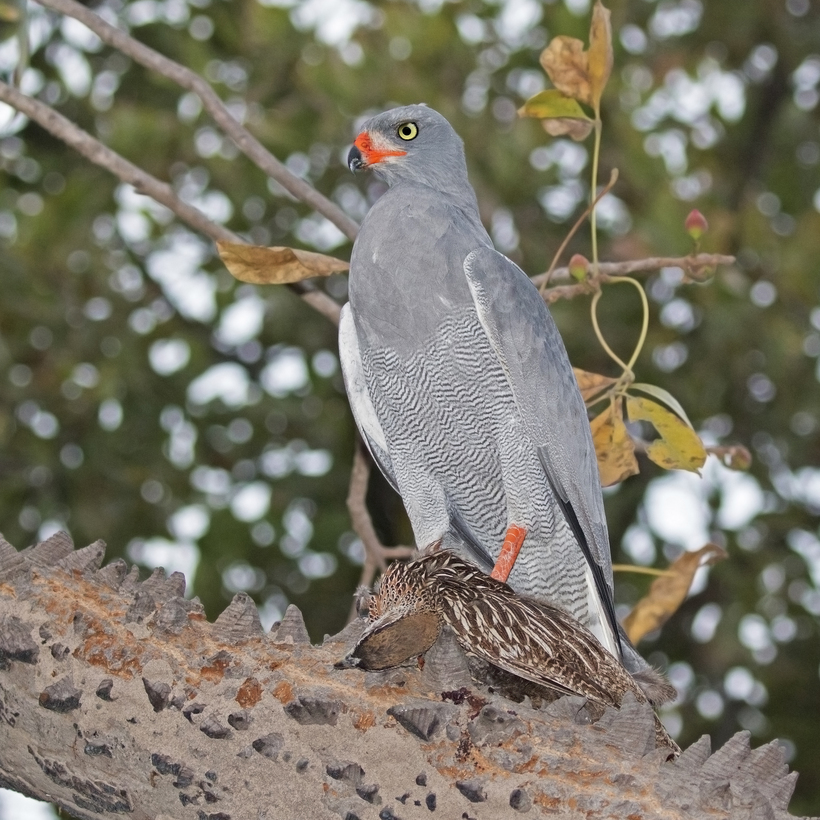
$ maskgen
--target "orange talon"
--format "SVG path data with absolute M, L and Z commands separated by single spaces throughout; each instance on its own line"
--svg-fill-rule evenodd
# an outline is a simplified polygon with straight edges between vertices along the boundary
M 502 582 L 506 582 L 512 570 L 524 541 L 527 534 L 527 529 L 515 525 L 509 525 L 506 536 L 494 568 L 491 574 L 491 577 Z

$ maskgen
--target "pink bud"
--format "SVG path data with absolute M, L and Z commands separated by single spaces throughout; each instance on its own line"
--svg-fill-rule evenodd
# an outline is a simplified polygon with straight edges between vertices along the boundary
M 586 278 L 589 262 L 585 256 L 576 253 L 571 258 L 568 266 L 571 276 L 575 279 L 580 282 Z
M 684 223 L 686 231 L 694 241 L 698 241 L 708 229 L 708 223 L 706 219 L 699 210 L 693 209 L 688 215 Z

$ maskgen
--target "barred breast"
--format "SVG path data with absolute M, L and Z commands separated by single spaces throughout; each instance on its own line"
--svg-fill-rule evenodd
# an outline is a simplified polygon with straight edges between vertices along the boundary
M 395 475 L 420 549 L 442 538 L 444 546 L 489 572 L 499 552 L 508 524 L 515 523 L 528 529 L 527 539 L 509 581 L 513 588 L 559 606 L 585 624 L 589 618 L 584 557 L 550 490 L 532 442 L 526 432 L 507 380 L 472 307 L 464 306 L 446 319 L 425 346 L 410 352 L 391 346 L 363 348 L 362 362 L 376 414 L 383 428 Z M 558 565 L 562 573 L 548 571 Z

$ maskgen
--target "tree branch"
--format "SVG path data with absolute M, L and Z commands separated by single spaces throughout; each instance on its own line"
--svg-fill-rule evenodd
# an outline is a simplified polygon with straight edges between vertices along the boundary
M 613 168 L 611 172 L 609 183 L 600 190 L 595 198 L 585 209 L 575 222 L 572 227 L 559 246 L 554 255 L 552 261 L 539 286 L 539 290 L 543 296 L 544 291 L 549 283 L 555 270 L 555 266 L 572 238 L 600 201 L 614 186 L 618 178 L 618 168 Z
M 734 264 L 735 256 L 702 253 L 679 257 L 650 257 L 638 260 L 604 263 L 598 263 L 598 275 L 594 275 L 592 262 L 587 266 L 587 278 L 578 284 L 566 286 L 556 286 L 545 291 L 544 296 L 545 300 L 551 303 L 560 299 L 593 292 L 597 289 L 600 283 L 607 282 L 610 276 L 620 276 L 636 273 L 655 271 L 665 267 L 678 267 L 684 271 L 685 280 L 704 282 L 717 266 Z M 538 287 L 552 279 L 571 279 L 568 266 L 554 269 L 551 275 L 547 272 L 534 276 L 531 281 Z
M 37 0 L 41 5 L 77 19 L 94 32 L 102 41 L 119 50 L 144 66 L 158 73 L 197 95 L 212 118 L 237 146 L 245 154 L 268 176 L 277 182 L 296 198 L 308 205 L 334 224 L 352 241 L 358 233 L 358 225 L 337 205 L 317 191 L 310 183 L 294 174 L 268 151 L 252 134 L 237 121 L 210 85 L 200 76 L 186 67 L 164 56 L 108 23 L 95 13 L 74 0 Z
M 371 467 L 370 459 L 359 437 L 357 435 L 348 493 L 346 501 L 353 528 L 364 546 L 365 558 L 360 579 L 359 586 L 369 587 L 372 583 L 377 570 L 386 571 L 388 559 L 408 558 L 416 554 L 416 549 L 408 546 L 387 547 L 382 544 L 376 532 L 366 505 L 366 497 Z M 355 600 L 350 615 L 350 621 L 356 616 Z
M 0 80 L 0 99 L 30 118 L 95 164 L 107 170 L 142 193 L 162 204 L 190 226 L 216 241 L 245 242 L 238 235 L 221 225 L 210 220 L 198 209 L 179 198 L 170 186 L 143 170 L 103 144 L 48 105 L 25 95 Z M 334 300 L 308 283 L 299 283 L 289 286 L 314 308 L 338 325 L 340 308 Z
M 48 105 L 24 94 L 0 80 L 0 99 L 35 121 L 49 132 L 95 164 L 107 170 L 142 193 L 162 204 L 195 229 L 215 240 L 238 242 L 244 241 L 239 236 L 223 226 L 211 221 L 199 210 L 180 199 L 167 183 L 162 182 L 103 144 Z
M 795 782 L 776 741 L 750 751 L 748 733 L 737 734 L 713 756 L 706 735 L 672 764 L 667 749 L 655 750 L 652 712 L 648 705 L 629 701 L 597 718 L 579 698 L 562 698 L 539 710 L 507 699 L 471 679 L 466 660 L 454 640 L 441 639 L 419 663 L 370 674 L 334 665 L 349 652 L 363 625 L 361 620 L 317 646 L 311 646 L 299 610 L 291 606 L 277 629 L 263 634 L 253 602 L 241 593 L 211 625 L 198 602 L 183 598 L 184 578 L 157 571 L 141 585 L 121 560 L 99 569 L 105 549 L 101 541 L 74 552 L 69 537 L 62 533 L 20 553 L 0 538 L 0 784 L 54 803 L 83 820 L 230 818 L 234 820 L 286 820 L 429 816 L 513 818 L 521 812 L 577 820 L 593 816 L 668 820 L 761 817 L 783 820 Z

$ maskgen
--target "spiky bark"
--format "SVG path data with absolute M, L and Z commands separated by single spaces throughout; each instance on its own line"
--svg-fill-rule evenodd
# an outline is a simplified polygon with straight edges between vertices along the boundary
M 747 733 L 738 734 L 713 755 L 706 735 L 672 764 L 655 747 L 650 707 L 627 698 L 619 711 L 610 708 L 597 723 L 588 723 L 582 699 L 565 697 L 540 710 L 506 700 L 471 681 L 465 659 L 447 634 L 428 652 L 425 665 L 369 674 L 333 666 L 349 651 L 362 627 L 356 624 L 312 647 L 299 611 L 291 606 L 281 626 L 264 635 L 252 600 L 240 594 L 212 625 L 197 602 L 184 599 L 184 578 L 158 571 L 141 584 L 121 560 L 100 569 L 105 548 L 101 541 L 74 552 L 70 539 L 63 533 L 20 553 L 0 539 L 0 784 L 55 803 L 83 819 L 125 816 L 186 820 L 339 819 L 439 817 L 502 818 L 531 810 L 532 816 L 666 818 L 784 818 L 797 774 L 789 774 L 776 743 L 750 751 Z

